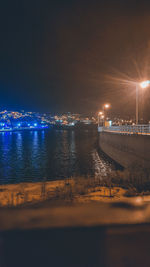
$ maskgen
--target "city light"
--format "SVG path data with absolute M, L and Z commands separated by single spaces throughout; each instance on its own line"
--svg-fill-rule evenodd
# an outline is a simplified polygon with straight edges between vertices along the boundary
M 50 128 L 50 126 L 55 127 L 69 127 L 67 128 L 74 127 L 80 127 L 84 125 L 95 125 L 97 121 L 95 117 L 94 116 L 90 116 L 78 114 L 70 113 L 71 112 L 66 113 L 58 114 L 54 116 L 49 113 L 30 112 L 22 111 L 20 112 L 16 111 L 10 111 L 4 110 L 6 111 L 0 111 L 0 132 L 7 131 L 15 131 L 28 130 L 37 129 L 35 130 Z M 102 116 L 104 115 L 103 111 L 101 110 L 98 116 Z

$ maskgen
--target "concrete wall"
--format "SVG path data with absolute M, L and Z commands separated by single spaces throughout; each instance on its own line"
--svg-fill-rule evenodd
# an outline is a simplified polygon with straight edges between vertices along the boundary
M 105 132 L 101 132 L 99 135 L 99 145 L 102 150 L 111 158 L 117 162 L 124 167 L 128 167 L 134 164 L 137 164 L 147 168 L 150 168 L 150 136 L 142 135 L 136 135 L 138 134 L 130 135 L 113 133 Z

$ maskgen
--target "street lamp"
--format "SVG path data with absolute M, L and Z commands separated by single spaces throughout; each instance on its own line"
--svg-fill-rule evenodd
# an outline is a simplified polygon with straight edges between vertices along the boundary
M 107 103 L 103 105 L 103 125 L 104 127 L 105 115 L 105 109 L 108 109 L 110 106 L 111 105 Z
M 110 104 L 105 104 L 104 103 L 103 108 L 109 108 L 110 106 Z
M 139 118 L 138 114 L 139 106 L 138 108 L 139 104 L 138 106 L 139 98 L 139 87 L 143 88 L 142 89 L 146 88 L 150 85 L 150 81 L 149 80 L 145 80 L 147 81 L 144 81 L 140 83 L 136 83 L 136 125 L 138 125 L 138 119 L 139 121 L 138 116 Z
M 103 112 L 101 111 L 99 112 L 98 113 L 98 130 L 100 126 L 101 119 L 103 119 Z

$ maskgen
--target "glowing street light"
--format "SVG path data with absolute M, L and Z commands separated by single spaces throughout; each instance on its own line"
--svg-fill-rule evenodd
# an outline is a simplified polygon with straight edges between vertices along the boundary
M 103 119 L 104 115 L 103 117 L 103 113 L 104 112 L 100 111 L 98 113 L 98 130 L 100 126 L 101 119 Z
M 98 114 L 98 131 L 100 131 L 101 125 L 101 121 L 104 127 L 105 112 L 105 109 L 108 109 L 110 106 L 110 104 L 106 103 L 108 104 L 104 104 L 102 107 L 102 110 L 104 111 L 99 111 Z
M 149 80 L 145 80 L 147 81 L 144 81 L 140 83 L 136 83 L 136 124 L 138 124 L 138 119 L 139 121 L 138 116 L 139 118 L 138 114 L 139 106 L 138 108 L 139 98 L 139 87 L 143 88 L 142 89 L 146 88 L 150 85 L 150 81 Z
M 104 127 L 105 115 L 105 110 L 109 108 L 110 108 L 110 104 L 107 103 L 103 105 L 103 125 Z
M 141 88 L 145 88 L 149 86 L 150 85 L 150 81 L 148 80 L 146 81 L 144 81 L 140 83 Z
M 103 106 L 104 110 L 106 107 L 106 109 L 110 107 L 110 104 L 104 104 Z

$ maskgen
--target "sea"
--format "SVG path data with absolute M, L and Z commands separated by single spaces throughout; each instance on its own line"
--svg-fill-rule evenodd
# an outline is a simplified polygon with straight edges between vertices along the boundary
M 109 171 L 111 171 L 114 167 L 112 163 L 98 151 L 98 134 L 96 129 L 72 129 L 68 130 L 60 129 L 45 129 L 43 130 L 27 130 L 12 132 L 0 132 L 0 184 L 8 184 L 26 182 L 53 181 L 51 180 L 66 179 L 72 177 L 77 177 L 81 176 L 88 177 L 94 177 L 102 174 L 104 175 Z

